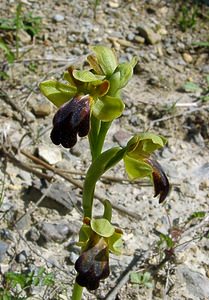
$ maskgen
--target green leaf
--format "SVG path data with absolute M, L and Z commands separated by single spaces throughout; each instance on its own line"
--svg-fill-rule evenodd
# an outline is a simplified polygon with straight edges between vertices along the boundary
M 95 104 L 94 104 L 92 109 L 93 111 L 94 116 L 98 119 L 102 121 L 107 122 L 111 121 L 120 116 L 121 116 L 125 106 L 123 102 L 120 98 L 113 97 L 106 95 L 103 97 L 98 99 Z
M 15 55 L 14 54 L 9 48 L 6 43 L 5 43 L 1 37 L 0 38 L 0 49 L 1 49 L 5 52 L 6 58 L 8 62 L 9 63 L 13 63 L 15 59 Z
M 123 246 L 123 242 L 121 236 L 122 238 L 122 232 L 117 232 L 119 231 L 115 230 L 114 234 L 108 238 L 108 240 L 109 250 L 116 255 L 120 255 L 122 251 Z
M 77 91 L 76 87 L 61 83 L 57 81 L 53 80 L 49 80 L 47 81 L 41 82 L 39 86 L 41 91 L 52 103 L 58 107 L 59 107 L 71 99 L 75 95 Z
M 197 218 L 204 218 L 206 214 L 206 212 L 202 211 L 198 211 L 193 213 L 188 217 L 188 221 L 190 221 Z
M 82 82 L 97 82 L 97 84 L 103 83 L 102 82 L 102 80 L 105 79 L 105 76 L 100 75 L 96 75 L 91 72 L 92 71 L 84 70 L 73 70 L 73 77 L 77 80 L 81 81 Z
M 10 282 L 13 287 L 14 287 L 18 284 L 22 287 L 20 288 L 24 288 L 26 284 L 26 275 L 24 274 L 11 272 L 7 272 L 5 275 L 7 281 Z
M 5 295 L 5 292 L 2 297 L 3 297 L 2 300 L 12 300 L 12 297 L 10 293 L 8 292 L 7 291 Z M 0 295 L 1 297 L 1 293 Z
M 91 226 L 92 230 L 98 234 L 100 236 L 104 237 L 108 237 L 112 236 L 115 231 L 115 229 L 107 219 L 102 218 L 100 219 L 92 219 L 91 222 Z
M 147 177 L 151 178 L 152 174 L 152 167 L 141 160 L 139 160 L 129 156 L 130 155 L 125 155 L 124 158 L 124 162 L 126 171 L 130 179 L 133 180 L 138 178 L 142 178 Z
M 143 275 L 143 283 L 145 283 L 149 281 L 150 281 L 151 277 L 151 274 L 149 272 L 145 272 Z
M 44 278 L 43 279 L 42 284 L 45 286 L 53 286 L 55 282 L 55 277 L 53 273 L 52 272 L 47 274 L 46 274 Z
M 202 96 L 201 99 L 204 103 L 205 102 L 209 101 L 209 95 L 205 95 L 207 96 Z
M 167 248 L 169 248 L 169 249 L 174 247 L 175 243 L 172 239 L 172 238 L 167 235 L 166 235 L 162 233 L 161 232 L 160 237 L 161 241 L 164 241 L 166 244 Z
M 186 82 L 183 86 L 184 91 L 189 92 L 195 92 L 200 91 L 202 90 L 198 84 L 191 82 Z
M 113 51 L 109 48 L 104 46 L 99 45 L 91 47 L 96 54 L 97 61 L 102 70 L 104 75 L 109 76 L 111 76 L 114 72 L 117 66 L 117 59 Z
M 152 288 L 153 286 L 151 275 L 149 272 L 142 273 L 140 272 L 132 272 L 130 275 L 130 279 L 131 283 L 136 284 L 143 285 L 147 287 L 148 288 Z
M 142 273 L 132 272 L 131 271 L 130 278 L 130 282 L 134 284 L 141 284 L 142 282 L 143 275 Z

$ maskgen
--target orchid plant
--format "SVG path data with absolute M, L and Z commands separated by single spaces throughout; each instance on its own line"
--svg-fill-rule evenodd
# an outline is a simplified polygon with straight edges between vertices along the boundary
M 106 46 L 96 45 L 91 48 L 92 52 L 86 59 L 88 66 L 78 69 L 73 66 L 68 67 L 64 74 L 65 83 L 54 80 L 43 81 L 40 85 L 40 90 L 58 109 L 53 119 L 53 128 L 51 132 L 51 140 L 56 145 L 61 145 L 66 148 L 72 148 L 77 142 L 78 137 L 88 136 L 89 146 L 91 151 L 92 161 L 86 174 L 83 189 L 83 224 L 80 230 L 78 244 L 81 248 L 81 254 L 75 264 L 77 275 L 72 295 L 72 300 L 79 300 L 82 296 L 83 286 L 92 291 L 99 287 L 100 280 L 107 278 L 110 272 L 109 267 L 109 253 L 120 254 L 122 250 L 122 231 L 111 224 L 112 212 L 111 201 L 104 200 L 104 212 L 102 217 L 94 216 L 93 211 L 94 192 L 97 182 L 104 173 L 122 160 L 128 176 L 131 180 L 147 177 L 153 182 L 155 192 L 154 196 L 159 196 L 159 203 L 163 202 L 169 191 L 169 182 L 162 168 L 153 155 L 156 150 L 162 148 L 167 141 L 164 137 L 148 132 L 140 132 L 131 138 L 125 147 L 113 147 L 103 152 L 103 147 L 106 135 L 113 121 L 122 115 L 125 106 L 121 96 L 121 92 L 133 75 L 133 70 L 137 62 L 136 56 L 129 62 L 119 63 L 114 51 Z

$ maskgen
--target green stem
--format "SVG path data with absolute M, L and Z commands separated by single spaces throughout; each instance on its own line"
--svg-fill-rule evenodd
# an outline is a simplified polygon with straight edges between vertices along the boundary
M 97 182 L 102 175 L 109 169 L 119 162 L 123 157 L 126 150 L 126 148 L 122 149 L 118 147 L 114 147 L 104 152 L 97 157 L 93 162 L 89 168 L 87 172 L 84 184 L 83 191 L 83 203 L 84 217 L 88 217 L 91 218 L 92 214 L 93 200 L 95 187 Z
M 97 142 L 100 129 L 101 125 L 101 121 L 94 117 L 92 113 L 91 118 L 91 128 L 88 136 L 89 140 L 90 149 L 91 151 L 92 161 L 94 161 L 96 159 L 97 155 Z
M 99 131 L 97 141 L 96 148 L 95 153 L 96 151 L 96 157 L 97 157 L 101 154 L 103 147 L 106 135 L 112 123 L 113 122 L 101 122 L 100 130 Z
M 82 297 L 83 287 L 82 287 L 75 282 L 73 290 L 73 292 L 71 300 L 81 300 Z

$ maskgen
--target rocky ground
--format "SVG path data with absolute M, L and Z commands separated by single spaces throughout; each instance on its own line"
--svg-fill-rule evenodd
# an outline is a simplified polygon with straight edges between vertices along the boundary
M 16 299 L 70 299 L 75 274 L 74 265 L 80 250 L 75 244 L 82 221 L 81 204 L 81 186 L 89 164 L 90 154 L 87 148 L 87 139 L 81 139 L 71 151 L 52 145 L 49 136 L 53 115 L 55 108 L 39 93 L 38 84 L 45 79 L 61 78 L 63 70 L 73 62 L 84 59 L 89 52 L 89 46 L 99 43 L 114 47 L 121 61 L 126 61 L 136 54 L 139 59 L 133 79 L 125 89 L 123 96 L 126 108 L 121 118 L 117 119 L 111 128 L 105 148 L 118 144 L 123 146 L 132 134 L 148 130 L 165 136 L 168 140 L 166 147 L 158 153 L 158 158 L 170 180 L 172 189 L 166 204 L 160 205 L 153 195 L 153 187 L 146 181 L 131 184 L 127 181 L 122 164 L 113 169 L 97 184 L 97 193 L 115 204 L 113 222 L 124 230 L 124 249 L 122 257 L 110 257 L 111 275 L 94 293 L 84 292 L 84 299 L 209 299 L 209 243 L 207 238 L 209 229 L 208 203 L 209 195 L 209 105 L 207 99 L 209 88 L 206 79 L 209 74 L 209 7 L 207 1 L 188 1 L 173 1 L 153 0 L 123 1 L 117 0 L 103 1 L 95 8 L 94 1 L 43 1 L 25 0 L 22 6 L 22 16 L 29 14 L 41 18 L 41 27 L 37 34 L 19 28 L 17 44 L 15 30 L 0 29 L 0 36 L 15 55 L 15 59 L 8 63 L 8 50 L 0 45 L 1 72 L 0 97 L 0 139 L 1 143 L 0 158 L 1 163 L 0 176 L 1 181 L 0 234 L 1 288 L 10 292 L 11 288 L 4 275 L 7 271 L 26 273 L 33 270 L 36 274 L 43 266 L 46 273 L 53 273 L 52 285 L 47 286 L 43 279 L 50 275 L 42 274 L 42 284 L 33 284 L 21 294 L 20 285 L 16 293 Z M 17 18 L 17 2 L 3 0 L 1 6 L 1 18 Z M 131 283 L 130 272 L 150 273 L 152 278 L 136 283 Z M 168 251 L 169 237 L 176 238 L 174 254 Z M 95 200 L 95 213 L 99 214 L 102 208 L 100 201 Z M 187 221 L 191 214 L 201 211 L 197 218 Z

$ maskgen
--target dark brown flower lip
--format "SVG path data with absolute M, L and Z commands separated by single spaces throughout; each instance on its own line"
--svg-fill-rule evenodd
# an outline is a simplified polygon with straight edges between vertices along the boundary
M 153 168 L 153 170 L 152 174 L 155 192 L 154 198 L 155 196 L 156 198 L 159 194 L 160 195 L 159 199 L 159 203 L 162 203 L 168 195 L 170 190 L 170 185 L 167 177 L 160 164 L 155 159 L 151 158 L 146 158 L 145 161 L 147 163 Z
M 60 107 L 56 113 L 53 119 L 53 128 L 51 132 L 51 141 L 56 145 L 62 144 L 61 145 L 66 148 L 71 148 L 76 144 L 77 140 L 77 135 L 83 137 L 87 135 L 89 131 L 90 125 L 90 96 L 88 95 L 82 96 L 78 95 L 73 98 Z
M 81 286 L 85 287 L 89 290 L 96 290 L 99 286 L 100 280 L 108 277 L 110 272 L 109 267 L 109 251 L 107 243 L 103 237 L 98 237 L 97 241 L 95 245 L 89 249 L 88 248 L 84 251 L 82 253 L 75 263 L 75 268 L 78 273 L 76 278 L 76 282 Z M 88 243 L 92 246 L 93 240 Z

